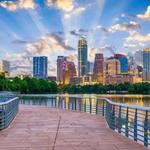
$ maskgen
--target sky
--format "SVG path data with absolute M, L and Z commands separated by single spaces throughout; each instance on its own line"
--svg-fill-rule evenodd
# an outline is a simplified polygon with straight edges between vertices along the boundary
M 95 53 L 104 53 L 105 58 L 117 53 L 133 53 L 136 51 L 150 46 L 150 0 L 0 0 L 0 59 L 5 59 L 10 61 L 12 75 L 16 75 L 19 73 L 32 73 L 32 58 L 35 56 L 48 56 L 49 63 L 48 71 L 49 75 L 56 75 L 56 64 L 57 56 L 70 56 L 77 65 L 77 49 L 78 41 L 82 35 L 87 38 L 88 46 L 88 61 L 94 61 Z

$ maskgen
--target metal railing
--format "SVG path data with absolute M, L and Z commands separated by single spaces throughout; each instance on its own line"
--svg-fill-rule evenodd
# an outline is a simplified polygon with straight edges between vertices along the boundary
M 144 145 L 148 147 L 150 146 L 150 107 L 145 107 L 134 105 L 125 104 L 114 102 L 108 99 L 104 98 L 88 97 L 76 96 L 56 95 L 49 95 L 47 96 L 48 100 L 42 100 L 38 101 L 37 99 L 33 101 L 27 100 L 27 102 L 26 102 L 22 100 L 20 101 L 22 104 L 39 105 L 45 105 L 50 107 L 59 108 L 76 111 L 85 112 L 93 114 L 105 116 L 104 117 L 109 127 L 119 133 Z M 39 94 L 38 97 L 40 96 Z
M 1 130 L 8 127 L 9 125 L 15 117 L 18 111 L 19 107 L 19 101 L 18 97 L 12 98 L 12 96 L 6 96 L 8 97 L 4 96 L 6 97 L 1 97 L 0 100 L 1 98 L 0 105 L 0 130 Z

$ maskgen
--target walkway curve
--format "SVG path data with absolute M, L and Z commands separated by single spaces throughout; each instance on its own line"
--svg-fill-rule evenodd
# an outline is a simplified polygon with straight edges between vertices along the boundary
M 45 107 L 41 106 L 30 106 L 20 105 L 20 111 L 15 119 L 8 128 L 0 132 L 0 150 L 145 150 L 149 149 L 115 132 L 108 128 L 106 123 L 103 117 L 84 113 L 58 109 Z

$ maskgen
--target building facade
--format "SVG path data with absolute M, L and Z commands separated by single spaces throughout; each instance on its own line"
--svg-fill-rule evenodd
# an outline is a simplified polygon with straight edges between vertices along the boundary
M 110 75 L 114 76 L 118 74 L 120 74 L 121 70 L 119 69 L 121 68 L 120 65 L 120 61 L 114 57 L 111 57 L 107 59 L 106 58 L 104 68 L 105 72 L 105 76 Z
M 58 56 L 57 61 L 57 82 L 61 84 L 62 82 L 63 84 L 63 65 L 65 60 L 66 62 L 66 58 L 63 56 Z
M 104 59 L 103 54 L 99 53 L 95 55 L 95 58 L 93 72 L 93 81 L 97 82 L 98 83 L 103 83 L 104 69 Z
M 33 57 L 33 77 L 41 79 L 43 79 L 47 78 L 48 63 L 48 58 L 45 56 L 41 56 L 39 57 Z
M 78 75 L 79 77 L 82 76 L 86 75 L 88 71 L 88 67 L 87 54 L 87 42 L 85 38 L 83 37 L 81 37 L 78 43 Z
M 5 76 L 9 76 L 10 74 L 10 62 L 5 60 L 0 60 L 0 73 L 4 74 Z
M 143 69 L 144 77 L 144 81 L 150 81 L 150 48 L 146 48 L 145 50 L 144 48 L 143 55 Z
M 69 84 L 70 80 L 70 78 L 74 77 L 75 75 L 76 77 L 76 70 L 74 62 L 70 60 L 72 59 L 68 58 L 70 57 L 58 56 L 57 63 L 57 82 L 60 84 Z
M 123 54 L 115 54 L 114 57 L 119 60 L 120 64 L 120 70 L 121 74 L 128 74 L 128 61 L 127 57 Z

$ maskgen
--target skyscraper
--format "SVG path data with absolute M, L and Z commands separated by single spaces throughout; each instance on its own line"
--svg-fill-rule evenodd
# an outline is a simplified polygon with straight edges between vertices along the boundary
M 57 82 L 62 83 L 63 83 L 63 66 L 65 60 L 66 62 L 66 58 L 63 56 L 58 56 L 57 61 Z
M 42 56 L 38 57 L 33 57 L 33 77 L 41 79 L 43 79 L 47 78 L 47 74 L 48 64 L 48 58 L 45 56 Z
M 150 48 L 146 48 L 145 50 L 144 48 L 143 55 L 143 65 L 144 77 L 144 81 L 150 81 Z
M 93 74 L 93 70 L 94 64 L 93 62 L 88 61 L 88 65 L 87 69 L 88 67 L 88 72 L 86 73 L 90 74 Z
M 105 73 L 106 77 L 108 75 L 114 76 L 118 74 L 120 74 L 120 69 L 121 69 L 120 65 L 120 61 L 117 59 L 113 57 L 108 58 L 105 62 L 105 67 L 104 71 L 105 69 Z
M 85 38 L 83 37 L 81 37 L 78 43 L 78 75 L 79 77 L 82 76 L 86 75 L 88 70 L 87 55 L 87 42 Z
M 0 73 L 3 73 L 7 76 L 11 75 L 10 74 L 10 62 L 5 60 L 0 60 Z
M 75 75 L 76 77 L 76 70 L 74 62 L 68 57 L 62 56 L 58 56 L 57 63 L 57 80 L 59 83 L 68 84 L 70 80 L 70 78 L 74 77 Z
M 93 72 L 93 81 L 95 81 L 99 83 L 103 83 L 103 73 L 104 59 L 103 54 L 99 53 L 95 55 L 95 58 Z
M 127 57 L 123 54 L 115 54 L 114 57 L 119 60 L 120 64 L 120 70 L 121 74 L 127 74 L 128 72 L 128 61 Z
M 104 60 L 103 54 L 99 54 L 101 53 L 95 55 L 94 67 L 93 70 L 93 75 L 96 75 L 103 74 L 103 70 Z

